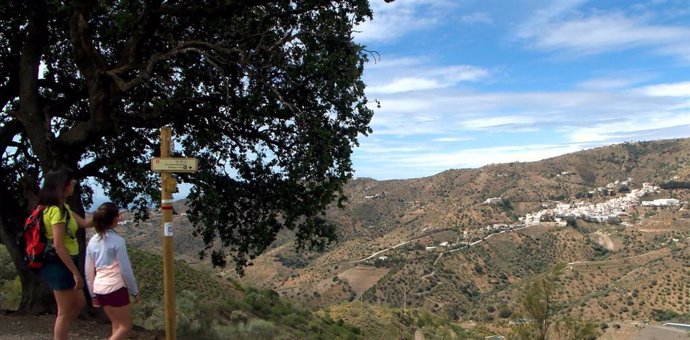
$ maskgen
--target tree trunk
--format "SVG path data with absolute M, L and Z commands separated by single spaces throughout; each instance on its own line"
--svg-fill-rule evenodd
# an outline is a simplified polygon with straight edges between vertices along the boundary
M 0 239 L 7 249 L 17 270 L 22 288 L 22 298 L 17 312 L 23 314 L 30 314 L 37 315 L 56 312 L 56 304 L 52 293 L 41 277 L 40 272 L 27 268 L 23 258 L 23 250 L 19 248 L 17 241 L 23 226 L 24 220 L 29 214 L 35 204 L 28 204 L 28 210 L 14 200 L 3 199 L 0 209 Z M 83 216 L 84 210 L 80 197 L 81 189 L 77 185 L 73 196 L 68 199 L 68 203 L 74 212 Z M 85 240 L 85 231 L 80 228 L 77 234 L 80 258 L 78 266 L 83 276 L 84 268 Z M 0 192 L 3 197 L 13 197 L 8 193 Z M 86 286 L 84 290 L 85 296 L 89 296 Z
M 37 315 L 49 313 L 56 313 L 56 303 L 53 295 L 45 281 L 41 279 L 40 273 L 29 270 L 19 274 L 22 286 L 22 297 L 18 311 L 19 313 Z
M 33 314 L 35 315 L 48 313 L 56 311 L 54 298 L 47 285 L 41 278 L 39 273 L 27 268 L 23 258 L 23 254 L 16 241 L 20 231 L 23 227 L 23 220 L 28 213 L 22 215 L 23 209 L 13 202 L 3 202 L 0 214 L 0 237 L 3 243 L 6 247 L 13 261 L 22 285 L 22 296 L 18 312 L 25 314 Z

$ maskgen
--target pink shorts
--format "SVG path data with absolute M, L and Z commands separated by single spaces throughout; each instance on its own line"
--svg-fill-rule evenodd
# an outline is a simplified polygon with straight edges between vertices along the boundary
M 96 294 L 98 301 L 101 306 L 105 306 L 120 307 L 128 305 L 130 303 L 128 290 L 126 287 L 122 287 L 122 288 L 110 293 L 102 295 L 100 294 Z

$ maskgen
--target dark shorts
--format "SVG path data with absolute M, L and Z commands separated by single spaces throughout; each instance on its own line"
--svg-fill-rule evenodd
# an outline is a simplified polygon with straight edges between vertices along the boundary
M 74 289 L 76 284 L 73 276 L 71 272 L 63 262 L 59 258 L 55 257 L 50 259 L 45 262 L 41 274 L 42 278 L 47 282 L 50 289 L 53 290 L 63 290 Z M 73 263 L 77 264 L 78 256 L 72 256 Z
M 130 303 L 128 290 L 125 286 L 111 293 L 106 294 L 102 295 L 97 293 L 96 296 L 100 305 L 103 306 L 122 307 L 127 305 Z

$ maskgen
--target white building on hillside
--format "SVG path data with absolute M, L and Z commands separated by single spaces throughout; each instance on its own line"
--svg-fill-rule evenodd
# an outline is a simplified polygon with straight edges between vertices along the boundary
M 502 201 L 501 197 L 492 197 L 487 199 L 482 203 L 486 204 L 490 204 L 491 205 L 500 203 Z
M 642 201 L 642 206 L 657 206 L 655 207 L 673 206 L 677 205 L 681 202 L 677 199 L 665 198 L 663 199 L 656 199 L 652 201 Z

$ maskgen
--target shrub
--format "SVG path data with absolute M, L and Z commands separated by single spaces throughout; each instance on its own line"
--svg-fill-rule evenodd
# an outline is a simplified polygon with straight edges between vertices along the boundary
M 0 280 L 0 309 L 17 310 L 21 301 L 22 291 L 19 276 L 16 276 L 13 280 L 9 280 L 5 281 Z
M 512 313 L 512 311 L 506 308 L 504 308 L 499 311 L 499 317 L 504 319 L 507 318 L 511 317 Z
M 668 321 L 673 319 L 679 316 L 680 315 L 676 312 L 671 310 L 665 310 L 653 309 L 651 314 L 653 319 L 656 321 Z
M 482 273 L 483 275 L 484 271 L 482 266 L 478 264 L 475 264 L 474 269 L 476 273 L 481 275 Z

